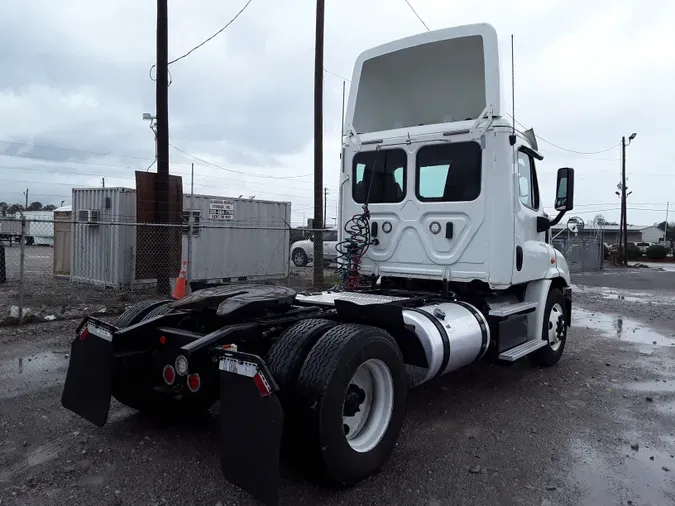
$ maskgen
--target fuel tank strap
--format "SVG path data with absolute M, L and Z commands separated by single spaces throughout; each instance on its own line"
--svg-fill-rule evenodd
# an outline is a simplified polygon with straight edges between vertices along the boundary
M 485 320 L 480 312 L 472 305 L 462 301 L 453 301 L 457 304 L 460 305 L 466 309 L 473 314 L 477 321 L 481 330 L 482 338 L 481 348 L 475 360 L 481 359 L 485 353 L 487 349 L 489 342 L 488 328 Z
M 438 331 L 443 343 L 443 355 L 442 362 L 440 367 L 434 376 L 434 378 L 443 374 L 448 364 L 450 356 L 450 342 L 446 331 L 442 324 L 432 315 L 426 311 L 418 308 L 406 308 L 406 310 L 414 312 L 424 316 L 432 322 Z

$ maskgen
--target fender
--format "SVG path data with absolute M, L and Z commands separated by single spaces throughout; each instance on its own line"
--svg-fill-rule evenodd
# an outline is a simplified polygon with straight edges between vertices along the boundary
M 541 339 L 541 331 L 544 319 L 544 311 L 547 299 L 552 283 L 552 279 L 544 279 L 529 282 L 525 292 L 525 302 L 538 302 L 537 310 L 528 314 L 528 340 Z

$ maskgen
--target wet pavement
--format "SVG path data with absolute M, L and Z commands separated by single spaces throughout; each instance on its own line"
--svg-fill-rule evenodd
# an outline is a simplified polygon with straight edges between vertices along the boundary
M 410 392 L 406 421 L 397 448 L 381 474 L 350 490 L 324 490 L 302 478 L 296 470 L 283 466 L 282 504 L 387 505 L 675 505 L 675 328 L 671 319 L 675 311 L 668 301 L 674 294 L 665 287 L 649 290 L 650 279 L 631 279 L 629 288 L 615 285 L 626 282 L 623 276 L 613 274 L 575 277 L 575 313 L 564 356 L 557 367 L 537 370 L 524 361 L 509 367 L 480 363 Z M 20 339 L 7 328 L 0 331 L 0 504 L 147 505 L 172 504 L 239 505 L 255 504 L 250 498 L 225 482 L 220 474 L 217 444 L 219 436 L 215 416 L 176 425 L 148 420 L 113 402 L 110 420 L 104 428 L 94 427 L 59 406 L 73 322 L 58 322 L 21 328 Z M 652 286 L 666 281 L 651 279 Z M 653 272 L 630 276 L 654 276 Z

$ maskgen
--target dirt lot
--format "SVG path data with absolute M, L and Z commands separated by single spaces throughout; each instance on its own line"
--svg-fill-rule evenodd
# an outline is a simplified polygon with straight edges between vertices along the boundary
M 557 367 L 540 371 L 523 362 L 507 368 L 480 363 L 410 392 L 406 424 L 394 455 L 381 474 L 346 492 L 321 490 L 285 466 L 282 504 L 539 505 L 675 505 L 675 274 L 642 269 L 575 276 L 575 311 L 564 357 Z M 225 482 L 219 472 L 216 419 L 210 416 L 191 424 L 163 424 L 149 421 L 115 403 L 108 426 L 96 428 L 60 407 L 60 395 L 74 323 L 66 321 L 0 329 L 0 498 L 1 504 L 42 505 L 58 504 L 143 505 L 171 504 L 240 505 L 254 504 L 247 496 Z
M 158 298 L 154 288 L 132 291 L 98 287 L 82 283 L 75 283 L 66 278 L 53 277 L 53 248 L 41 246 L 25 247 L 24 274 L 24 307 L 29 312 L 24 321 L 41 321 L 54 318 L 58 320 L 78 319 L 87 314 L 120 314 L 130 302 L 148 298 Z M 20 267 L 20 246 L 5 247 L 5 262 L 8 281 L 0 285 L 0 325 L 15 324 L 17 320 L 12 315 L 12 306 L 16 307 L 13 314 L 18 314 Z M 298 289 L 307 289 L 313 286 L 313 269 L 311 265 L 303 268 L 291 267 L 290 285 Z M 327 286 L 332 286 L 337 280 L 333 269 L 324 269 L 324 276 Z M 289 279 L 281 279 L 276 282 L 286 284 Z

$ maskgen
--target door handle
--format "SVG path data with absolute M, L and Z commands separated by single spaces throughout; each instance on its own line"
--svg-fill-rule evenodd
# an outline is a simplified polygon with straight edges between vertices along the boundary
M 452 239 L 453 237 L 454 229 L 453 222 L 447 222 L 446 225 L 446 233 L 445 235 L 446 239 Z
M 377 237 L 378 231 L 378 223 L 376 222 L 372 222 L 371 227 L 371 237 L 373 238 Z

